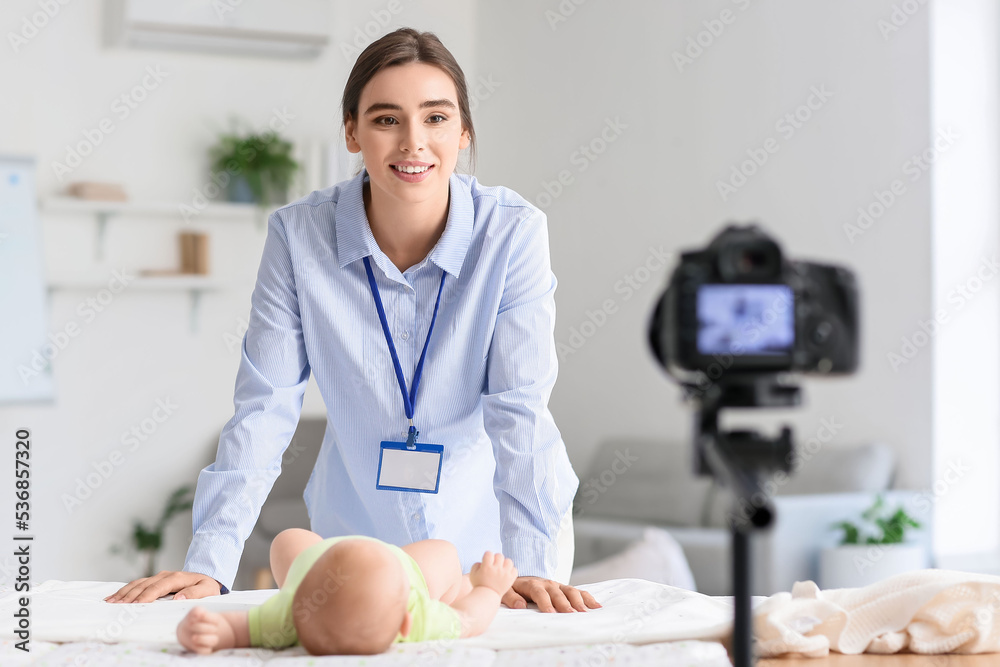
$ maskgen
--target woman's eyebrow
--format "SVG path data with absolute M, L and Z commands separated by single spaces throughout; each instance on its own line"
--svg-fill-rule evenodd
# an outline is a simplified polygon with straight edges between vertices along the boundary
M 368 115 L 375 112 L 388 110 L 391 111 L 402 111 L 402 107 L 396 104 L 384 102 L 377 102 L 372 104 L 365 110 L 364 115 Z M 457 108 L 455 104 L 450 99 L 445 98 L 441 99 L 424 101 L 420 105 L 420 109 L 443 107 L 453 109 Z

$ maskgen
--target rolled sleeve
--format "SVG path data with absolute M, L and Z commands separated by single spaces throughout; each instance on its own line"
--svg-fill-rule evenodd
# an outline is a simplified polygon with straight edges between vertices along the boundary
M 310 373 L 304 342 L 288 237 L 279 211 L 271 215 L 256 284 L 252 297 L 248 329 L 243 339 L 234 395 L 234 415 L 221 432 L 216 461 L 202 470 L 198 477 L 193 509 L 193 537 L 183 569 L 212 576 L 227 588 L 231 588 L 245 542 L 257 520 L 261 507 L 281 469 L 281 458 L 294 433 L 301 411 L 303 397 Z
M 505 554 L 513 560 L 520 574 L 551 578 L 555 573 L 558 557 L 556 540 L 563 516 L 569 509 L 578 481 L 570 466 L 560 433 L 548 408 L 548 401 L 557 376 L 558 362 L 554 338 L 556 279 L 550 268 L 548 237 L 545 214 L 535 209 L 520 224 L 512 239 L 505 282 L 488 356 L 486 392 L 483 397 L 484 425 L 491 440 L 496 461 L 494 488 L 500 507 L 501 541 Z

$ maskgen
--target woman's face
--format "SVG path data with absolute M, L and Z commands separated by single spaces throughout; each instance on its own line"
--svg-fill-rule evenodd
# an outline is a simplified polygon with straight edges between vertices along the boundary
M 347 147 L 353 153 L 361 152 L 374 190 L 405 203 L 420 203 L 447 191 L 449 179 L 455 167 L 459 151 L 467 147 L 470 141 L 469 134 L 462 126 L 455 85 L 447 73 L 435 66 L 424 63 L 410 63 L 383 69 L 367 83 L 361 94 L 357 119 L 349 119 L 345 124 Z

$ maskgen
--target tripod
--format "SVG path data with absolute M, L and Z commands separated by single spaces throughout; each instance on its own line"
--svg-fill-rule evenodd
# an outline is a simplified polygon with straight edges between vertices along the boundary
M 786 407 L 799 405 L 801 393 L 799 386 L 780 384 L 776 374 L 748 374 L 722 376 L 706 390 L 693 390 L 693 385 L 686 385 L 690 395 L 696 392 L 698 404 L 695 427 L 696 474 L 703 476 L 711 475 L 730 490 L 734 497 L 729 520 L 732 542 L 732 575 L 734 598 L 734 622 L 732 640 L 734 667 L 750 667 L 754 661 L 752 648 L 751 583 L 751 560 L 750 537 L 753 530 L 768 527 L 774 516 L 773 505 L 760 484 L 766 474 L 776 471 L 790 472 L 793 449 L 791 428 L 784 426 L 778 438 L 769 439 L 752 430 L 720 431 L 718 423 L 719 411 L 725 407 Z

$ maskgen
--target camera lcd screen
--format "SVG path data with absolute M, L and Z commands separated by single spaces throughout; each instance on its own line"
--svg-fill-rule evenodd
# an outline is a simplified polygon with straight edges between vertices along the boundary
M 697 337 L 697 349 L 700 354 L 765 355 L 789 355 L 794 345 L 794 309 L 793 292 L 789 286 L 781 284 L 705 284 L 698 288 L 696 310 L 698 324 Z

